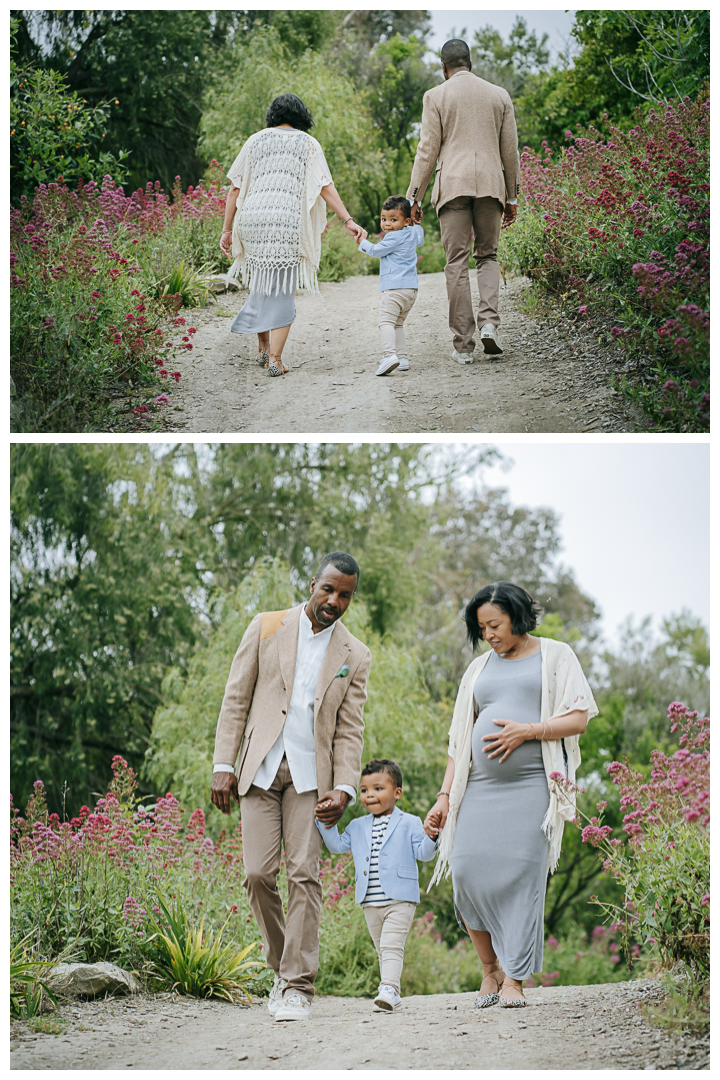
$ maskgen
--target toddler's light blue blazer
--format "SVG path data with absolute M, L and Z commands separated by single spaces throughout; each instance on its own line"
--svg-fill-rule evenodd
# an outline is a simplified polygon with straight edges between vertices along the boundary
M 417 816 L 403 812 L 396 806 L 391 813 L 385 835 L 379 851 L 378 864 L 380 883 L 385 894 L 393 900 L 419 902 L 419 892 L 417 860 L 428 861 L 434 856 L 439 842 L 425 835 L 421 819 Z M 336 854 L 352 851 L 356 874 L 355 902 L 362 903 L 367 890 L 370 859 L 372 827 L 374 815 L 369 815 L 352 820 L 343 833 L 339 833 L 337 825 L 328 830 L 316 819 L 316 824 L 329 850 Z

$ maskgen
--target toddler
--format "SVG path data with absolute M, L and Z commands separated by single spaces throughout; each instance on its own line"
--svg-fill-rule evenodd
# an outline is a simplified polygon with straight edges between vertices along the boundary
M 381 230 L 385 234 L 377 245 L 370 243 L 366 237 L 358 241 L 359 249 L 366 254 L 380 259 L 380 301 L 379 324 L 383 356 L 376 373 L 377 377 L 387 375 L 397 368 L 407 372 L 409 366 L 404 328 L 404 322 L 417 297 L 418 285 L 416 248 L 424 244 L 424 233 L 421 225 L 412 225 L 410 203 L 405 197 L 391 196 L 383 203 L 381 214 Z
M 386 759 L 373 759 L 363 769 L 360 781 L 359 798 L 370 814 L 353 820 L 341 835 L 336 825 L 329 829 L 316 822 L 329 850 L 337 854 L 351 850 L 356 870 L 355 901 L 363 906 L 366 921 L 380 960 L 380 984 L 374 1004 L 378 1009 L 392 1011 L 401 1007 L 400 985 L 405 943 L 419 898 L 417 859 L 430 860 L 436 852 L 438 841 L 426 836 L 420 817 L 402 812 L 396 805 L 402 794 L 402 774 L 398 765 Z

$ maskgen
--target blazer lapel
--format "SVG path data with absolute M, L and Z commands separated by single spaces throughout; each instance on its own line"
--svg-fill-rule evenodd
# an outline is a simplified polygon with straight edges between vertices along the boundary
M 279 665 L 287 695 L 287 701 L 290 702 L 292 695 L 297 655 L 298 633 L 298 627 L 302 606 L 298 606 L 288 612 L 274 636 L 277 643 Z
M 340 669 L 348 660 L 350 646 L 345 637 L 344 627 L 336 622 L 319 674 L 316 690 L 316 703 L 315 712 L 316 718 L 322 703 L 325 693 Z
M 384 847 L 389 838 L 397 827 L 402 817 L 402 811 L 396 806 L 393 810 L 381 844 L 380 849 Z

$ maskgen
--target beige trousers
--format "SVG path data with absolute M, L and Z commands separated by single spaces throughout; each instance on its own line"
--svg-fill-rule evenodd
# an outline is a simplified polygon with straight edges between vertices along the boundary
M 474 349 L 475 320 L 473 314 L 468 264 L 474 232 L 474 256 L 476 261 L 479 302 L 477 325 L 479 330 L 487 321 L 499 328 L 498 302 L 499 298 L 499 267 L 497 261 L 497 253 L 503 209 L 502 204 L 493 197 L 460 196 L 444 204 L 439 212 L 441 236 L 447 259 L 445 273 L 449 307 L 449 326 L 453 335 L 454 347 L 458 352 L 471 353 Z
M 294 788 L 287 760 L 283 757 L 277 776 L 268 791 L 253 785 L 241 801 L 243 856 L 246 877 L 243 886 L 247 889 L 249 902 L 262 934 L 267 962 L 274 972 L 288 982 L 284 994 L 299 993 L 312 1000 L 318 967 L 319 937 L 322 891 L 319 875 L 319 862 L 323 840 L 315 825 L 314 811 L 318 798 L 317 790 L 298 794 Z M 286 920 L 277 884 L 281 860 L 281 842 L 284 848 L 288 888 L 288 911 Z
M 380 293 L 379 324 L 383 357 L 395 354 L 401 359 L 407 359 L 407 349 L 404 328 L 404 322 L 416 300 L 418 289 L 388 289 Z
M 363 908 L 367 925 L 380 959 L 381 982 L 391 986 L 400 994 L 400 981 L 403 964 L 405 942 L 411 926 L 416 906 L 414 902 L 394 901 L 390 905 L 379 907 L 367 906 Z

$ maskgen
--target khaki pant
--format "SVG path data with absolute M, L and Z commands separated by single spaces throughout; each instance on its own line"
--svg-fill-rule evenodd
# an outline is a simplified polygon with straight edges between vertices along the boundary
M 380 293 L 379 325 L 383 358 L 395 354 L 401 359 L 407 359 L 407 349 L 404 328 L 404 323 L 417 297 L 418 289 L 388 289 Z
M 288 983 L 284 994 L 299 993 L 312 1000 L 318 967 L 319 937 L 322 891 L 319 875 L 319 862 L 323 840 L 314 822 L 314 810 L 318 800 L 318 790 L 298 794 L 293 785 L 287 760 L 283 757 L 277 776 L 268 791 L 253 785 L 241 801 L 243 855 L 246 877 L 243 885 L 247 889 L 249 902 L 262 934 L 267 962 L 274 972 Z M 284 847 L 288 889 L 288 911 L 286 920 L 277 884 L 281 858 L 281 842 Z
M 474 231 L 474 256 L 476 261 L 479 302 L 477 325 L 479 330 L 487 321 L 499 328 L 498 302 L 499 298 L 499 267 L 497 261 L 497 253 L 503 209 L 502 204 L 493 197 L 460 196 L 447 202 L 439 211 L 441 236 L 447 259 L 445 273 L 449 307 L 449 326 L 453 334 L 454 348 L 459 352 L 469 353 L 474 350 L 475 319 L 473 315 L 468 264 Z
M 400 994 L 400 981 L 403 964 L 405 942 L 411 926 L 416 906 L 414 902 L 394 901 L 390 905 L 379 907 L 367 906 L 363 909 L 368 927 L 380 960 L 381 983 L 391 986 Z

